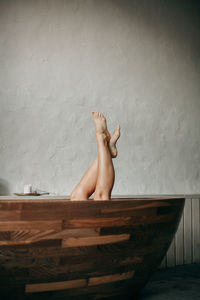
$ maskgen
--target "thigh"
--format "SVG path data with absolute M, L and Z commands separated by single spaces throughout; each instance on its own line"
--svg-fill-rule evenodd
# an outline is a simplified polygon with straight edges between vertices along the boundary
M 70 196 L 70 200 L 88 200 L 88 196 L 87 192 L 82 186 L 78 184 L 72 192 Z

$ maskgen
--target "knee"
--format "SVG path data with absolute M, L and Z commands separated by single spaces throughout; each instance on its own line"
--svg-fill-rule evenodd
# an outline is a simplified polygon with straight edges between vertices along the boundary
M 70 200 L 87 200 L 88 198 L 87 196 L 81 188 L 79 188 L 74 190 L 73 190 L 71 194 L 70 195 Z
M 100 190 L 95 191 L 94 198 L 94 200 L 110 200 L 110 193 L 107 191 L 99 189 Z
M 77 195 L 76 191 L 72 191 L 72 193 L 70 195 L 70 200 L 76 200 L 77 199 Z

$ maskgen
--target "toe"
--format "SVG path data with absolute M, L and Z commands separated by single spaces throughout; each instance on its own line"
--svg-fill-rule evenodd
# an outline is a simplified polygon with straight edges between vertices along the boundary
M 102 119 L 105 119 L 104 115 L 101 113 L 100 114 Z

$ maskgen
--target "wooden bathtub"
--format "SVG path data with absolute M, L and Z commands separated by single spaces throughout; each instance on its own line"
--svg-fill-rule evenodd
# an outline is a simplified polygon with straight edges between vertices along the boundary
M 108 201 L 70 201 L 63 198 L 41 197 L 0 197 L 0 300 L 16 299 L 97 299 L 121 295 L 131 295 L 133 299 L 145 284 L 161 262 L 168 249 L 177 229 L 184 205 L 184 198 L 119 198 Z

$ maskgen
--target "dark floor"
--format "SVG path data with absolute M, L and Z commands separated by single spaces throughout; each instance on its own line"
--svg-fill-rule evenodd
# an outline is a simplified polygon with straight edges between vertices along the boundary
M 154 274 L 149 282 L 142 291 L 138 300 L 189 300 L 200 300 L 200 264 L 193 264 L 189 265 L 179 266 L 158 271 Z

